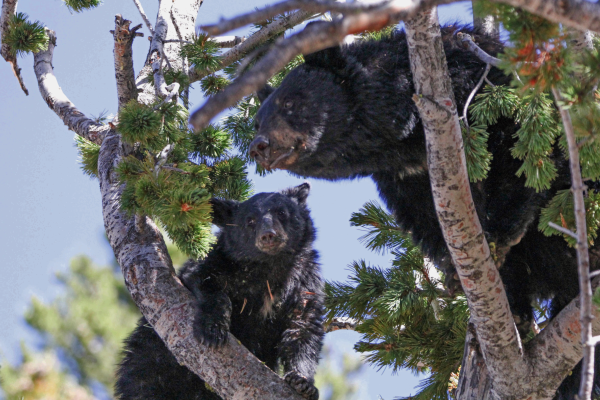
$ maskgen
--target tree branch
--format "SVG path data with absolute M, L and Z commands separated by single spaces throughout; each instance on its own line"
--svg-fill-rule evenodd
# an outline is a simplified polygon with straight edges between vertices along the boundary
M 525 381 L 530 374 L 529 366 L 524 360 L 521 342 L 512 317 L 504 288 L 483 233 L 471 195 L 462 141 L 462 137 L 452 87 L 448 73 L 437 16 L 437 9 L 433 8 L 405 21 L 411 69 L 416 93 L 413 98 L 419 110 L 425 131 L 429 171 L 436 212 L 443 234 L 466 296 L 482 353 L 489 373 L 494 383 L 493 390 L 499 397 L 530 394 L 531 383 Z
M 289 11 L 301 9 L 301 10 L 315 14 L 333 11 L 340 13 L 359 12 L 371 11 L 380 7 L 385 7 L 390 1 L 383 0 L 375 4 L 345 3 L 340 3 L 335 1 L 321 0 L 290 0 L 285 1 L 227 20 L 223 20 L 217 24 L 200 26 L 202 29 L 213 36 L 219 35 L 255 22 L 264 21 Z
M 333 332 L 339 330 L 355 330 L 356 326 L 359 322 L 354 319 L 345 317 L 337 317 L 332 319 L 329 323 L 325 324 L 325 332 L 328 333 Z
M 340 44 L 346 35 L 358 33 L 368 30 L 378 30 L 390 24 L 409 17 L 421 9 L 435 4 L 449 2 L 445 0 L 425 0 L 403 1 L 396 0 L 388 3 L 371 11 L 357 14 L 349 14 L 338 20 L 311 25 L 302 31 L 285 39 L 278 40 L 269 52 L 256 63 L 254 67 L 237 79 L 224 90 L 209 98 L 203 106 L 192 114 L 190 121 L 195 130 L 201 130 L 209 123 L 211 119 L 224 109 L 232 106 L 241 98 L 262 88 L 269 78 L 282 68 L 298 54 L 307 54 Z
M 48 49 L 34 54 L 34 68 L 37 79 L 40 92 L 43 98 L 48 105 L 63 121 L 68 128 L 74 131 L 79 135 L 97 144 L 101 144 L 104 137 L 110 129 L 108 126 L 99 124 L 88 118 L 76 108 L 74 104 L 67 98 L 60 87 L 54 74 L 52 64 L 53 54 L 56 43 L 56 36 L 54 31 L 46 28 L 46 32 L 49 38 Z
M 552 91 L 564 125 L 569 153 L 569 163 L 572 183 L 571 190 L 574 200 L 574 208 L 576 224 L 577 243 L 576 247 L 577 253 L 581 308 L 580 314 L 581 328 L 581 341 L 584 345 L 581 382 L 579 393 L 579 400 L 590 400 L 592 391 L 594 375 L 594 359 L 595 347 L 589 344 L 593 339 L 592 326 L 592 288 L 589 274 L 590 264 L 589 260 L 585 205 L 584 200 L 584 192 L 586 188 L 582 179 L 579 158 L 579 153 L 574 130 L 568 110 L 564 109 L 561 103 L 562 99 L 558 90 L 553 86 Z
M 129 26 L 132 22 L 123 18 L 118 13 L 115 18 L 115 30 L 112 31 L 114 40 L 114 63 L 117 87 L 118 101 L 118 106 L 119 110 L 127 103 L 131 100 L 137 99 L 137 88 L 135 84 L 135 78 L 133 66 L 132 49 L 133 40 L 138 36 L 144 36 L 136 31 L 142 27 L 141 23 L 130 30 Z
M 493 0 L 493 1 L 507 4 L 518 7 L 554 22 L 563 24 L 577 29 L 582 31 L 589 30 L 600 32 L 600 3 L 583 0 Z
M 150 52 L 150 58 L 157 96 L 170 101 L 178 95 L 179 84 L 175 82 L 169 85 L 166 84 L 162 71 L 162 64 L 163 60 L 169 63 L 168 57 L 164 55 L 163 43 L 167 35 L 168 27 L 167 16 L 170 17 L 171 9 L 173 5 L 172 1 L 165 0 L 160 1 L 155 32 L 153 36 Z
M 154 31 L 150 22 L 143 9 L 142 5 L 139 0 L 133 0 L 142 18 L 150 32 L 151 35 L 154 35 Z
M 122 148 L 119 136 L 112 130 L 102 144 L 99 159 L 99 177 L 105 227 L 108 238 L 123 273 L 127 287 L 140 310 L 179 362 L 201 377 L 224 399 L 240 398 L 273 400 L 282 398 L 300 400 L 300 396 L 276 374 L 257 359 L 231 335 L 226 345 L 218 349 L 210 348 L 196 341 L 192 332 L 192 322 L 194 318 L 196 300 L 177 278 L 160 232 L 148 217 L 131 218 L 120 211 L 120 200 L 123 188 L 117 181 L 113 168 L 122 160 Z
M 18 65 L 16 55 L 8 45 L 2 42 L 1 41 L 0 51 L 0 55 L 10 64 L 14 74 L 18 81 L 21 88 L 27 96 L 29 93 L 24 83 L 21 73 L 21 69 Z M 18 0 L 3 0 L 0 18 L 0 39 L 6 37 L 8 30 L 9 21 L 16 12 Z
M 483 50 L 473 41 L 471 36 L 462 32 L 458 32 L 456 36 L 463 47 L 469 50 L 475 54 L 479 59 L 485 63 L 496 67 L 500 64 L 501 60 L 497 58 L 490 55 Z
M 298 11 L 283 17 L 262 28 L 241 43 L 235 46 L 230 50 L 220 56 L 221 66 L 219 67 L 224 68 L 239 60 L 248 53 L 268 40 L 314 16 L 312 12 Z M 200 80 L 214 71 L 199 71 L 194 69 L 190 73 L 190 82 L 195 82 Z

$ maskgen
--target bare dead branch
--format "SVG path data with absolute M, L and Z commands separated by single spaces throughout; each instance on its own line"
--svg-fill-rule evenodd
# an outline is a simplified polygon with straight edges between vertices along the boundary
M 114 169 L 123 157 L 119 135 L 111 131 L 102 144 L 99 159 L 99 177 L 103 208 L 104 221 L 107 235 L 123 273 L 127 287 L 137 305 L 180 364 L 184 365 L 203 379 L 224 399 L 263 399 L 267 400 L 284 399 L 302 400 L 300 396 L 283 380 L 256 358 L 231 335 L 226 345 L 218 349 L 210 348 L 196 341 L 192 332 L 192 323 L 196 311 L 194 298 L 177 278 L 161 234 L 149 217 L 139 217 L 137 222 L 120 211 L 120 202 L 123 186 L 118 184 Z
M 235 46 L 230 50 L 220 56 L 221 62 L 221 68 L 224 68 L 239 60 L 249 52 L 256 48 L 268 40 L 314 16 L 311 12 L 299 11 L 290 14 L 262 28 L 241 43 Z M 195 82 L 209 75 L 213 71 L 202 71 L 192 70 L 190 74 L 190 82 Z
M 583 345 L 583 357 L 580 389 L 578 395 L 580 400 L 590 400 L 593 388 L 594 370 L 594 360 L 595 346 L 588 345 L 593 341 L 592 324 L 593 319 L 592 310 L 592 295 L 593 295 L 589 273 L 590 264 L 589 260 L 585 205 L 584 200 L 584 192 L 586 188 L 582 180 L 577 143 L 569 111 L 563 108 L 561 102 L 562 98 L 558 90 L 553 86 L 552 91 L 564 125 L 569 152 L 569 163 L 572 183 L 571 190 L 573 195 L 576 225 L 577 244 L 576 248 L 577 253 L 581 308 L 580 316 L 581 326 L 581 341 Z
M 115 17 L 115 30 L 113 31 L 114 45 L 114 62 L 118 99 L 118 106 L 119 110 L 126 104 L 133 99 L 137 100 L 137 88 L 135 84 L 135 76 L 133 67 L 132 46 L 134 38 L 143 34 L 136 32 L 142 27 L 141 23 L 130 30 L 129 28 L 131 21 L 123 18 L 118 13 Z
M 473 41 L 471 36 L 462 32 L 458 32 L 457 37 L 460 42 L 464 47 L 472 52 L 482 61 L 486 63 L 496 67 L 500 64 L 501 60 L 492 56 L 488 54 L 483 50 Z
M 74 131 L 79 135 L 97 144 L 101 144 L 104 137 L 111 128 L 108 126 L 99 124 L 87 117 L 77 109 L 73 103 L 67 98 L 60 87 L 54 74 L 52 64 L 53 54 L 56 43 L 56 39 L 55 32 L 47 28 L 46 31 L 49 37 L 48 49 L 34 54 L 34 68 L 37 79 L 40 92 L 43 98 L 48 105 L 63 121 L 68 128 Z
M 464 106 L 462 118 L 468 132 L 470 128 L 469 126 L 467 116 L 468 114 L 468 108 L 473 98 L 477 92 L 481 87 L 489 72 L 491 68 L 491 64 L 488 63 L 480 79 L 475 87 L 470 94 Z
M 221 48 L 231 48 L 239 44 L 240 44 L 246 40 L 246 36 L 218 36 L 210 39 L 214 40 L 217 44 L 218 43 Z
M 299 9 L 313 13 L 322 13 L 332 11 L 344 14 L 351 12 L 363 12 L 373 10 L 393 1 L 383 0 L 377 3 L 364 4 L 358 3 L 343 3 L 327 0 L 291 0 L 275 4 L 228 20 L 223 20 L 215 25 L 204 25 L 200 27 L 208 33 L 216 36 L 247 25 L 253 23 L 267 20 L 276 16 L 290 11 Z
M 346 35 L 358 33 L 368 30 L 378 30 L 390 24 L 409 17 L 419 10 L 441 2 L 448 2 L 448 0 L 397 0 L 388 3 L 371 11 L 357 14 L 349 14 L 338 20 L 311 25 L 302 31 L 285 39 L 278 40 L 273 46 L 272 50 L 257 62 L 253 68 L 237 79 L 223 91 L 209 98 L 203 106 L 192 114 L 190 121 L 196 131 L 203 129 L 211 119 L 224 109 L 232 106 L 241 98 L 262 88 L 269 78 L 282 68 L 298 54 L 307 54 L 333 46 L 341 43 Z
M 554 229 L 555 229 L 561 232 L 562 233 L 574 238 L 574 239 L 578 239 L 578 236 L 572 231 L 568 229 L 562 227 L 552 222 L 549 222 L 548 225 Z
M 27 96 L 29 93 L 24 83 L 21 73 L 21 69 L 18 65 L 16 55 L 8 45 L 2 42 L 0 48 L 0 55 L 10 64 L 14 74 L 18 81 L 21 88 Z M 3 0 L 0 18 L 0 39 L 4 38 L 8 31 L 8 23 L 16 11 L 18 0 Z
M 142 18 L 150 32 L 151 35 L 154 35 L 154 31 L 150 22 L 143 9 L 142 5 L 139 0 L 133 0 Z

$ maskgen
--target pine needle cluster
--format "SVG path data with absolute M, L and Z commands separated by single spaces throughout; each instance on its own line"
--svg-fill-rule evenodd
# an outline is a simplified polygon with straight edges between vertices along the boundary
M 30 52 L 35 53 L 48 49 L 48 42 L 49 38 L 42 23 L 38 21 L 30 22 L 26 13 L 18 12 L 11 17 L 8 23 L 8 30 L 6 34 L 2 39 L 3 44 L 7 45 L 11 53 L 16 56 L 22 56 Z
M 244 201 L 252 193 L 252 186 L 246 175 L 244 160 L 231 154 L 231 139 L 229 134 L 214 124 L 199 133 L 192 132 L 187 125 L 188 111 L 181 105 L 159 101 L 155 104 L 145 105 L 133 100 L 123 107 L 119 114 L 118 130 L 124 142 L 132 144 L 136 151 L 123 160 L 116 169 L 119 179 L 125 186 L 120 207 L 130 215 L 147 215 L 159 223 L 177 246 L 189 256 L 196 258 L 205 255 L 214 239 L 211 233 L 211 210 L 209 199 L 214 196 Z M 83 171 L 92 177 L 97 176 L 99 146 L 78 137 L 77 140 Z
M 101 0 L 63 0 L 68 9 L 75 12 L 81 12 L 85 10 L 92 9 L 98 7 L 102 3 Z
M 395 371 L 402 368 L 406 368 L 416 373 L 429 372 L 430 376 L 420 382 L 418 393 L 409 398 L 417 400 L 447 400 L 450 380 L 457 372 L 461 362 L 469 313 L 465 298 L 450 299 L 442 290 L 442 279 L 431 263 L 426 262 L 421 252 L 400 229 L 393 216 L 386 212 L 377 203 L 369 202 L 360 211 L 352 215 L 351 224 L 367 231 L 361 239 L 368 249 L 381 252 L 390 251 L 395 257 L 391 267 L 387 269 L 370 266 L 363 261 L 354 262 L 350 267 L 350 283 L 328 282 L 326 286 L 328 318 L 349 317 L 360 321 L 356 329 L 363 337 L 354 347 L 358 352 L 367 353 L 366 361 L 380 368 L 390 367 Z

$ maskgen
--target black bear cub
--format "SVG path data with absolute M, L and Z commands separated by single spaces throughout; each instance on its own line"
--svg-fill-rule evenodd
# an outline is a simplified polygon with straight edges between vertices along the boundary
M 314 387 L 313 378 L 317 364 L 324 334 L 322 323 L 324 297 L 316 251 L 312 247 L 316 233 L 306 203 L 310 186 L 305 183 L 278 193 L 260 193 L 244 202 L 216 199 L 211 200 L 213 208 L 213 223 L 221 229 L 217 242 L 204 260 L 187 262 L 179 273 L 181 281 L 197 298 L 197 315 L 194 321 L 194 335 L 205 344 L 217 346 L 226 342 L 229 331 L 250 351 L 274 371 L 281 365 L 287 382 L 306 399 L 318 400 L 318 390 Z M 135 330 L 125 342 L 124 359 L 118 369 L 115 396 L 120 399 L 160 400 L 173 399 L 221 399 L 218 395 L 208 389 L 203 380 L 179 364 L 150 325 L 143 317 Z
M 372 177 L 382 198 L 404 231 L 410 232 L 414 241 L 446 274 L 446 284 L 449 289 L 460 289 L 435 210 L 428 171 L 424 130 L 413 99 L 414 89 L 405 32 L 397 31 L 379 41 L 358 41 L 349 46 L 331 48 L 305 56 L 305 63 L 292 70 L 277 89 L 266 87 L 258 93 L 261 103 L 255 122 L 257 134 L 250 146 L 250 156 L 267 169 L 284 169 L 301 176 L 335 180 Z M 488 147 L 493 156 L 487 179 L 471 185 L 475 206 L 487 239 L 507 254 L 500 272 L 518 328 L 524 334 L 531 329 L 533 318 L 532 300 L 538 299 L 551 300 L 551 311 L 554 316 L 578 294 L 577 265 L 575 253 L 560 236 L 545 237 L 537 228 L 540 211 L 558 190 L 571 187 L 567 164 L 558 151 L 553 155 L 558 174 L 551 189 L 538 192 L 525 186 L 525 175 L 516 176 L 523 163 L 511 155 L 519 126 L 514 119 L 502 118 L 489 127 Z M 487 66 L 471 52 L 461 47 L 455 39 L 458 30 L 471 34 L 485 51 L 494 55 L 503 50 L 502 42 L 466 27 L 449 26 L 442 28 L 443 45 L 458 111 L 461 115 L 469 97 Z M 572 399 L 577 391 L 577 374 L 571 374 L 559 389 L 559 399 Z M 509 85 L 511 78 L 493 67 L 487 78 L 496 85 Z M 600 268 L 600 259 L 591 259 L 592 269 Z M 600 381 L 598 373 L 594 392 L 600 396 Z

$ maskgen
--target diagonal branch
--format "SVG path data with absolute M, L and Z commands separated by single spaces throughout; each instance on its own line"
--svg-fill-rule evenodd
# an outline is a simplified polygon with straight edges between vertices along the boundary
M 63 121 L 68 127 L 82 137 L 97 144 L 101 144 L 104 137 L 110 129 L 110 126 L 98 124 L 80 112 L 66 96 L 60 87 L 54 74 L 52 64 L 53 54 L 56 43 L 56 36 L 54 31 L 46 28 L 46 32 L 49 37 L 48 49 L 34 54 L 34 68 L 37 79 L 40 92 L 43 98 L 48 105 Z
M 390 2 L 383 6 L 368 12 L 347 15 L 338 20 L 311 25 L 302 31 L 288 38 L 278 40 L 269 52 L 255 64 L 253 68 L 237 79 L 224 90 L 209 98 L 203 107 L 193 113 L 189 121 L 197 131 L 204 128 L 210 121 L 214 117 L 225 108 L 233 106 L 239 99 L 262 88 L 269 78 L 280 70 L 298 54 L 307 54 L 340 44 L 346 35 L 358 33 L 368 30 L 378 30 L 388 25 L 410 17 L 423 8 L 449 1 L 445 0 L 417 0 L 409 1 L 404 0 Z
M 127 287 L 140 310 L 179 362 L 201 377 L 224 399 L 260 399 L 269 400 L 284 399 L 301 400 L 300 396 L 276 374 L 262 363 L 230 335 L 227 344 L 218 349 L 210 348 L 196 341 L 192 332 L 192 323 L 196 311 L 194 298 L 177 278 L 160 231 L 148 217 L 130 217 L 120 211 L 120 200 L 123 188 L 117 181 L 114 168 L 123 158 L 120 136 L 111 131 L 103 142 L 100 152 L 98 169 L 105 227 L 108 238 L 124 276 Z
M 389 1 L 382 0 L 378 3 L 372 4 L 348 3 L 344 3 L 328 0 L 291 0 L 278 3 L 228 20 L 224 20 L 214 25 L 205 25 L 201 26 L 202 29 L 213 36 L 222 34 L 258 21 L 264 21 L 287 12 L 300 9 L 314 14 L 334 11 L 339 13 L 360 12 L 370 11 L 386 5 Z
M 133 66 L 132 47 L 133 41 L 136 36 L 144 36 L 136 31 L 141 28 L 141 24 L 129 29 L 131 22 L 117 14 L 115 18 L 115 30 L 111 31 L 114 39 L 114 61 L 118 99 L 118 106 L 119 110 L 127 103 L 131 100 L 137 99 L 137 91 Z
M 143 9 L 142 5 L 139 0 L 133 0 L 144 22 L 149 30 L 151 35 L 154 35 L 154 31 L 152 27 L 152 25 L 149 20 Z
M 508 4 L 525 10 L 554 22 L 559 23 L 581 30 L 591 30 L 596 32 L 600 32 L 600 3 L 583 0 L 494 0 L 492 1 Z
M 238 44 L 220 56 L 221 66 L 219 67 L 224 68 L 239 60 L 248 53 L 268 40 L 314 16 L 313 12 L 297 11 L 281 18 L 262 28 L 244 41 Z M 198 71 L 194 69 L 190 73 L 190 82 L 196 82 L 209 75 L 213 71 Z
M 18 81 L 23 92 L 28 96 L 29 93 L 24 83 L 21 73 L 21 68 L 18 66 L 16 54 L 11 50 L 7 44 L 1 42 L 0 55 L 10 64 L 14 74 Z M 6 37 L 10 20 L 16 11 L 18 0 L 3 0 L 0 18 L 0 38 Z

